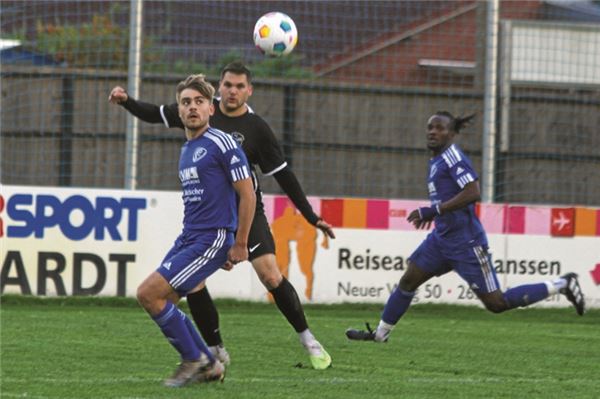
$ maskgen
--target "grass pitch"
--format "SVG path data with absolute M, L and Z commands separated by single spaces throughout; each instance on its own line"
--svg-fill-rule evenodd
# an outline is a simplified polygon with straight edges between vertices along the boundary
M 133 300 L 113 298 L 33 298 L 3 295 L 0 314 L 1 350 L 0 398 L 124 398 L 362 398 L 592 398 L 600 397 L 598 374 L 600 363 L 600 311 L 594 309 L 581 318 L 571 309 L 528 309 L 493 315 L 479 308 L 435 305 L 414 305 L 400 322 L 388 343 L 349 342 L 343 332 L 349 326 L 360 327 L 367 321 L 377 324 L 381 307 L 372 305 L 305 306 L 311 328 L 333 357 L 333 368 L 323 371 L 312 370 L 295 333 L 272 304 L 218 301 L 223 337 L 232 358 L 224 383 L 197 385 L 176 389 L 163 387 L 162 380 L 173 372 L 178 361 L 177 355 L 151 320 Z

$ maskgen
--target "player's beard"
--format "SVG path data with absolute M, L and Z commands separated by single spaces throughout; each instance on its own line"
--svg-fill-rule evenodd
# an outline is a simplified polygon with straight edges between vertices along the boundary
M 233 113 L 237 111 L 245 105 L 245 101 L 241 98 L 236 98 L 235 101 L 231 102 L 227 101 L 227 99 L 223 98 L 222 97 L 221 102 L 226 113 Z
M 203 120 L 199 118 L 191 119 L 187 118 L 189 119 L 186 119 L 184 124 L 185 128 L 195 136 L 196 136 L 198 132 L 205 130 L 206 126 L 207 126 L 208 122 L 207 120 Z
M 205 118 L 201 117 L 199 113 L 193 113 L 184 118 L 184 126 L 190 129 L 197 129 L 202 127 L 208 123 L 208 119 L 203 119 Z

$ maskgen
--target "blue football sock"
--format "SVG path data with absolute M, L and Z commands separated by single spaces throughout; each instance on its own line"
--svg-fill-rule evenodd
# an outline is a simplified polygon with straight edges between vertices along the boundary
M 211 363 L 213 363 L 215 359 L 212 353 L 209 349 L 205 342 L 200 335 L 189 318 L 179 309 L 177 310 L 183 315 L 186 325 L 191 336 L 196 345 L 200 350 L 202 352 L 208 357 Z
M 510 309 L 518 307 L 524 307 L 549 297 L 549 293 L 547 285 L 544 283 L 538 283 L 536 284 L 522 285 L 510 289 L 503 293 L 503 297 L 508 304 Z
M 171 302 L 167 301 L 165 308 L 157 315 L 152 317 L 170 343 L 180 354 L 182 359 L 194 361 L 200 359 L 200 350 L 190 332 L 186 324 L 187 317 Z
M 410 305 L 415 293 L 413 292 L 404 291 L 400 288 L 396 288 L 389 297 L 387 302 L 382 313 L 381 320 L 391 325 L 395 325 L 402 316 L 406 311 Z

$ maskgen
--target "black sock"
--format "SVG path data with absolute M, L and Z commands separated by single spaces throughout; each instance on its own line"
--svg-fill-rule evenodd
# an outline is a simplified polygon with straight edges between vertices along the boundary
M 284 276 L 279 286 L 270 291 L 278 308 L 288 321 L 298 333 L 305 331 L 308 327 L 301 303 L 296 291 L 289 281 Z
M 219 329 L 219 315 L 214 303 L 206 287 L 205 287 L 199 291 L 187 295 L 187 301 L 194 320 L 203 338 L 208 346 L 222 345 L 222 341 Z

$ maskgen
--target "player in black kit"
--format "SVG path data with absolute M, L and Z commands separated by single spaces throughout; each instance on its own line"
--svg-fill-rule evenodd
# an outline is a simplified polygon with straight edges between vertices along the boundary
M 220 98 L 214 100 L 215 111 L 209 122 L 211 126 L 230 134 L 241 144 L 250 164 L 257 198 L 256 209 L 248 241 L 249 259 L 262 283 L 272 295 L 277 306 L 298 334 L 301 342 L 308 353 L 314 369 L 327 369 L 331 364 L 331 357 L 309 330 L 302 306 L 295 289 L 281 273 L 276 263 L 274 241 L 264 211 L 262 197 L 255 166 L 259 166 L 264 175 L 274 177 L 280 186 L 308 222 L 320 229 L 331 238 L 335 238 L 331 225 L 315 214 L 304 193 L 296 177 L 286 163 L 280 146 L 270 126 L 247 105 L 248 98 L 252 95 L 251 72 L 245 65 L 239 62 L 234 62 L 224 67 L 219 84 Z M 224 363 L 229 363 L 229 356 L 223 345 L 219 330 L 218 312 L 206 287 L 186 297 L 192 314 L 205 340 L 217 357 Z M 175 127 L 184 128 L 178 113 L 176 103 L 159 106 L 132 99 L 122 87 L 117 86 L 110 92 L 109 101 L 121 105 L 135 116 L 148 123 L 163 123 L 170 128 Z

